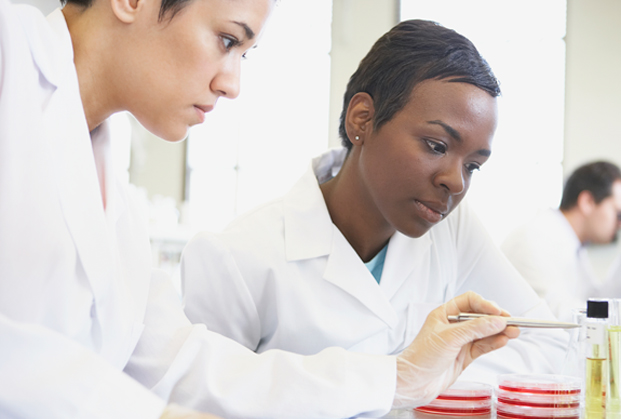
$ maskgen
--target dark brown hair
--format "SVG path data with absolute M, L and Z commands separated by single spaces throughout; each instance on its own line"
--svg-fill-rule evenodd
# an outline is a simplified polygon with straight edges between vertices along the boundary
M 349 102 L 356 93 L 366 92 L 373 98 L 375 110 L 374 129 L 378 129 L 406 105 L 413 89 L 420 82 L 430 79 L 446 79 L 450 78 L 450 82 L 460 82 L 472 84 L 484 90 L 494 97 L 500 96 L 499 83 L 488 64 L 469 40 L 453 30 L 444 27 L 434 22 L 422 20 L 407 20 L 398 24 L 380 38 L 376 42 L 360 63 L 358 68 L 349 80 L 344 98 L 340 120 L 339 133 L 344 147 L 351 149 L 352 145 L 347 135 L 345 127 L 345 119 Z

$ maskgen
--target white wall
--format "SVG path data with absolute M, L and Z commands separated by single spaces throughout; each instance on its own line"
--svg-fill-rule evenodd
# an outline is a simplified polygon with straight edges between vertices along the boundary
M 607 159 L 621 165 L 621 131 L 619 127 L 619 121 L 621 117 L 621 0 L 568 0 L 567 15 L 566 57 L 567 61 L 566 82 L 565 139 L 564 170 L 567 175 L 580 164 L 595 159 Z
M 329 146 L 334 147 L 340 145 L 338 134 L 339 118 L 343 105 L 343 97 L 349 78 L 357 68 L 360 61 L 366 54 L 377 39 L 391 28 L 398 22 L 399 10 L 399 0 L 333 0 L 331 67 L 329 139 Z
M 567 0 L 566 74 L 565 129 L 564 159 L 563 168 L 566 176 L 583 163 L 597 159 L 606 159 L 621 166 L 621 131 L 619 127 L 621 116 L 621 0 Z M 600 277 L 604 275 L 612 259 L 621 252 L 621 246 L 617 244 L 602 246 L 593 246 L 589 248 L 589 254 L 593 262 L 596 272 Z

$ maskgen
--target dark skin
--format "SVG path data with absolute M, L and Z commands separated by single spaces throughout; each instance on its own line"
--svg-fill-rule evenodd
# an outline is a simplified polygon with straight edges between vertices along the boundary
M 496 125 L 497 116 L 496 99 L 478 87 L 464 83 L 454 83 L 447 80 L 427 80 L 416 85 L 407 104 L 377 131 L 373 127 L 374 109 L 372 97 L 365 93 L 357 93 L 350 102 L 346 117 L 346 129 L 353 146 L 341 170 L 336 177 L 320 186 L 333 222 L 343 234 L 364 262 L 371 260 L 387 243 L 396 230 L 410 237 L 420 237 L 449 214 L 463 199 L 470 185 L 472 174 L 486 162 L 491 152 L 491 144 Z

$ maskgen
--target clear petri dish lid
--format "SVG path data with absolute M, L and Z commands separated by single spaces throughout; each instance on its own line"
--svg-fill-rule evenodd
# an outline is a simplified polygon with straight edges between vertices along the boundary
M 497 400 L 496 407 L 496 412 L 497 418 L 510 419 L 580 419 L 581 409 L 579 408 L 549 408 L 525 406 L 520 406 L 511 404 L 507 404 Z
M 569 376 L 549 374 L 504 374 L 498 376 L 498 391 L 502 390 L 506 392 L 511 392 L 524 394 L 557 395 L 579 395 L 581 391 L 581 382 L 580 378 Z
M 415 411 L 441 415 L 464 416 L 471 416 L 482 415 L 490 413 L 492 409 L 492 396 L 493 390 L 492 386 L 482 383 L 463 381 L 455 383 L 427 405 L 416 408 Z
M 581 397 L 579 393 L 571 394 L 547 394 L 507 391 L 499 388 L 496 393 L 496 399 L 500 402 L 521 406 L 541 407 L 552 408 L 575 408 L 579 407 Z

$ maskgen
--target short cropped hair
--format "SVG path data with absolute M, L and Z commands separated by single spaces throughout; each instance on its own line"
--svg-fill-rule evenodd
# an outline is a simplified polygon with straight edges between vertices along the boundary
M 578 197 L 582 191 L 589 191 L 594 198 L 594 202 L 598 204 L 608 197 L 612 195 L 612 185 L 617 180 L 621 180 L 621 172 L 618 166 L 612 163 L 604 161 L 595 161 L 581 166 L 572 173 L 566 181 L 563 192 L 560 208 L 562 210 L 569 210 L 577 205 Z
M 170 19 L 171 19 L 192 0 L 162 0 L 158 17 L 161 22 L 168 13 Z M 86 9 L 92 5 L 94 0 L 60 0 L 62 5 L 68 4 L 72 4 L 80 6 Z
M 375 110 L 374 129 L 378 129 L 389 120 L 406 105 L 414 88 L 418 83 L 430 79 L 447 79 L 451 82 L 469 83 L 487 92 L 493 97 L 500 96 L 500 86 L 490 67 L 468 39 L 453 30 L 444 27 L 434 22 L 422 20 L 407 20 L 398 24 L 376 41 L 372 48 L 362 60 L 347 84 L 340 121 L 339 132 L 343 146 L 350 150 L 352 145 L 345 128 L 345 120 L 349 103 L 354 95 L 360 92 L 366 92 L 373 98 Z

